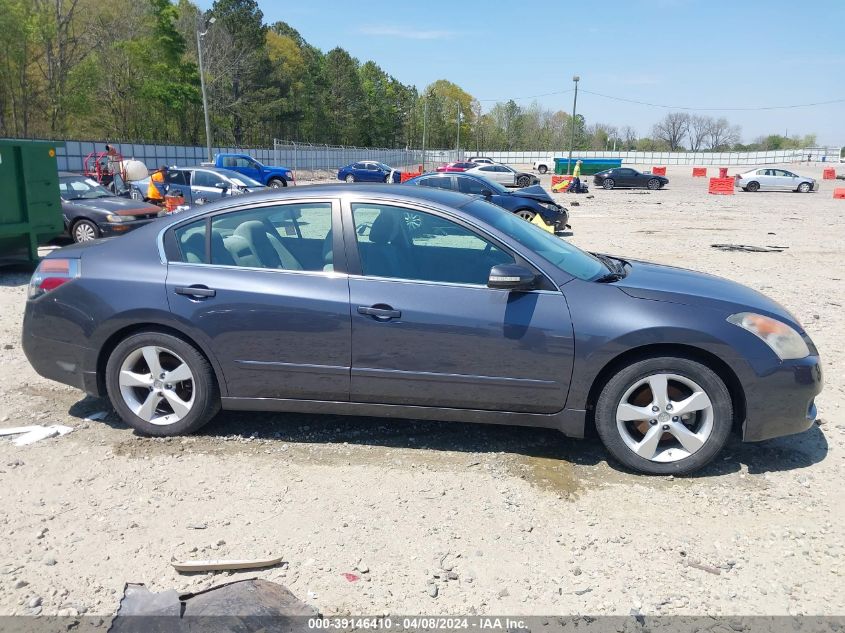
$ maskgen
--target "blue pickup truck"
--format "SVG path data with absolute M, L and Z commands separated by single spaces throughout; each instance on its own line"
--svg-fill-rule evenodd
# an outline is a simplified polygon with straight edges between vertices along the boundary
M 267 186 L 276 188 L 287 187 L 289 182 L 294 182 L 293 171 L 284 167 L 274 167 L 266 166 L 248 155 L 231 153 L 216 154 L 213 166 L 222 169 L 226 169 L 240 173 Z

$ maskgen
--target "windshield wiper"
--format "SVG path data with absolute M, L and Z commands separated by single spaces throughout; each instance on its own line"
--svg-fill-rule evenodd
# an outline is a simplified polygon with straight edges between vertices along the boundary
M 610 272 L 596 279 L 595 282 L 600 283 L 606 283 L 621 280 L 626 276 L 624 272 Z
M 605 283 L 622 279 L 626 276 L 625 267 L 626 262 L 624 260 L 612 258 L 606 255 L 597 253 L 592 254 L 601 261 L 608 268 L 608 273 L 594 280 L 599 283 Z

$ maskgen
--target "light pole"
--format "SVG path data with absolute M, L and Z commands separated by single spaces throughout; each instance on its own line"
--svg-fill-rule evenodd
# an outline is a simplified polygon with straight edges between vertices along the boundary
M 574 144 L 575 128 L 575 122 L 577 101 L 578 83 L 580 79 L 579 75 L 574 75 L 572 79 L 575 83 L 572 118 L 570 146 L 569 150 L 567 166 L 567 175 L 571 174 L 570 169 L 572 158 L 572 153 Z
M 426 149 L 427 117 L 427 96 L 423 96 L 424 104 L 424 117 L 423 124 L 422 147 L 422 158 L 423 172 L 425 172 L 426 156 Z
M 206 87 L 204 76 L 204 72 L 202 50 L 202 39 L 207 33 L 209 27 L 217 20 L 212 15 L 204 26 L 204 30 L 197 29 L 198 64 L 201 83 L 201 90 L 203 105 L 206 141 L 208 158 L 209 162 L 213 161 L 212 148 L 212 143 L 209 114 Z
M 456 149 L 456 153 L 459 153 L 460 151 L 460 137 L 461 115 L 462 115 L 461 111 L 460 100 L 457 103 L 457 132 Z M 460 157 L 456 154 L 456 160 L 458 160 Z

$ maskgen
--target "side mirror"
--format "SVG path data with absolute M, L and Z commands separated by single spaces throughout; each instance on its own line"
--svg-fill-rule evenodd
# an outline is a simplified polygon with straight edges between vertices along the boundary
M 530 270 L 523 266 L 515 264 L 501 264 L 493 267 L 490 271 L 487 284 L 489 288 L 517 291 L 525 291 L 534 289 L 536 282 L 536 275 Z
M 229 184 L 224 182 L 219 182 L 214 185 L 214 187 L 220 189 L 224 191 L 229 189 Z
M 491 190 L 487 189 L 483 189 L 481 193 L 484 198 L 488 199 L 488 200 L 492 198 L 493 193 Z

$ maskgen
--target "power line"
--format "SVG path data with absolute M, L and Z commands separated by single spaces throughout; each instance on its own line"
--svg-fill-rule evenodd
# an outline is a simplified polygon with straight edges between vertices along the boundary
M 693 107 L 659 104 L 620 97 L 586 90 L 582 88 L 581 92 L 607 99 L 652 107 L 674 110 L 693 111 L 758 111 L 792 109 L 811 107 L 841 103 L 845 103 L 845 98 L 816 102 L 797 104 L 769 106 L 729 107 Z M 510 100 L 519 101 L 534 99 L 542 97 L 560 95 L 574 92 L 571 89 L 522 97 L 512 97 L 496 99 L 476 99 L 480 102 L 505 102 Z
M 695 111 L 759 111 L 768 110 L 791 109 L 809 107 L 839 103 L 845 103 L 845 98 L 825 101 L 799 104 L 772 106 L 730 107 L 711 107 L 699 108 L 658 104 L 630 99 L 594 92 L 582 89 L 582 92 L 608 99 L 653 107 L 678 110 Z

